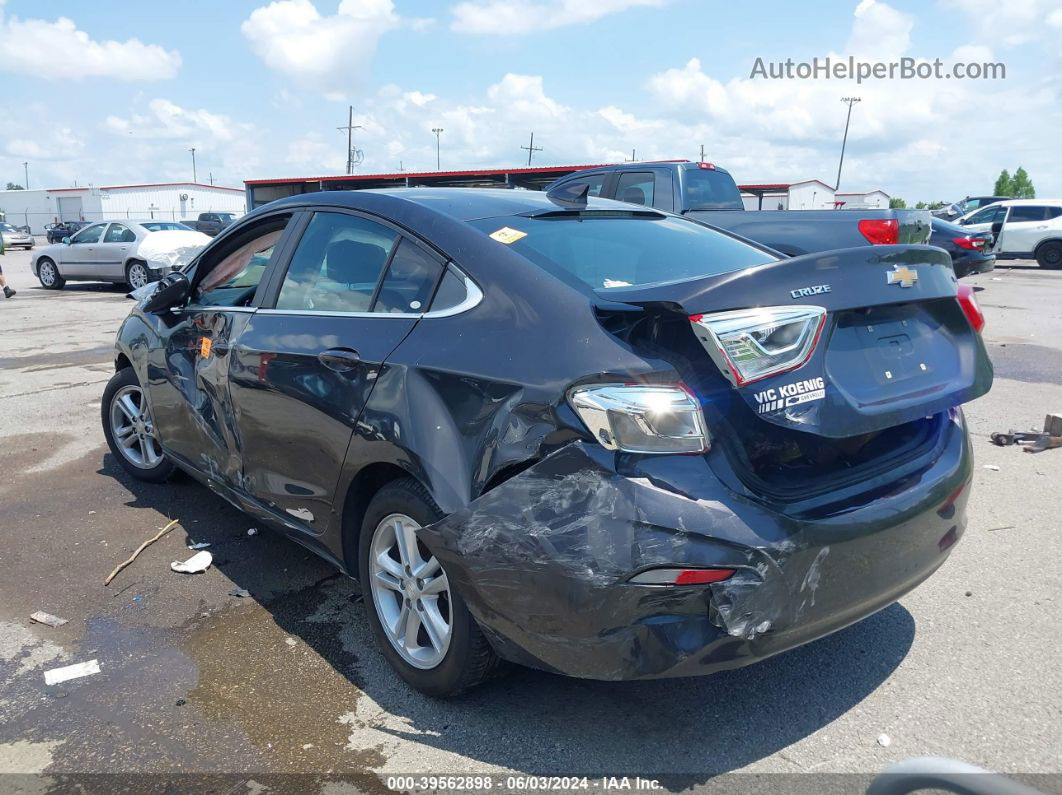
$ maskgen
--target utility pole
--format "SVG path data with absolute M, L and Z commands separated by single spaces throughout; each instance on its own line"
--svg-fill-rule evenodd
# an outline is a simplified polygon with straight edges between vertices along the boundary
M 847 115 L 838 169 L 837 177 L 834 189 L 835 193 L 839 188 L 847 137 L 853 104 L 857 102 L 861 101 L 861 97 L 844 97 L 840 100 L 848 105 Z
M 630 159 L 629 160 L 625 158 L 625 162 L 635 162 L 636 160 L 636 151 L 633 147 L 632 150 L 632 155 Z
M 212 173 L 213 172 L 208 172 L 210 185 L 213 186 L 214 184 L 214 179 Z
M 700 162 L 705 162 L 705 149 L 703 144 L 701 144 L 700 147 Z
M 352 140 L 352 133 L 354 129 L 362 129 L 361 125 L 353 125 L 353 108 L 352 105 L 348 107 L 348 125 L 336 128 L 341 131 L 346 130 L 348 134 L 347 149 L 347 159 L 346 172 L 348 175 L 353 173 L 354 161 L 354 152 Z
M 28 191 L 29 188 L 28 171 L 28 161 L 24 161 L 23 165 L 25 173 L 25 187 Z
M 196 167 L 195 156 L 196 148 L 191 146 L 189 150 L 191 153 L 193 173 L 193 183 L 197 182 L 196 171 Z
M 530 141 L 528 146 L 521 146 L 520 148 L 528 151 L 528 167 L 532 166 L 531 165 L 533 153 L 537 151 L 542 151 L 542 147 L 534 147 L 534 134 L 532 130 L 530 137 Z
M 432 128 L 432 132 L 437 136 L 437 171 L 441 171 L 441 148 L 440 137 L 444 129 L 440 127 Z

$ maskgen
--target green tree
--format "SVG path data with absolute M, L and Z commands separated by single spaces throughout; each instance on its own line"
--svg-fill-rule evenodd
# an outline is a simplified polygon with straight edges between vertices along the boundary
M 914 208 L 917 209 L 926 209 L 927 206 L 925 201 L 921 201 L 921 200 L 916 203 Z
M 1027 173 L 1020 165 L 1015 172 L 1011 182 L 1012 193 L 1008 194 L 1015 198 L 1026 199 L 1031 199 L 1035 198 L 1035 189 Z
M 1010 197 L 1014 195 L 1014 190 L 1013 181 L 1008 171 L 1004 168 L 1001 172 L 995 183 L 992 195 Z
M 8 182 L 6 186 L 6 190 L 24 190 L 23 186 L 12 182 Z
M 941 201 L 930 202 L 927 206 L 927 209 L 931 210 L 935 210 L 940 209 L 947 206 L 947 202 Z
M 899 209 L 906 208 L 906 204 L 905 200 L 899 197 L 892 197 L 889 201 L 889 207 L 892 209 Z

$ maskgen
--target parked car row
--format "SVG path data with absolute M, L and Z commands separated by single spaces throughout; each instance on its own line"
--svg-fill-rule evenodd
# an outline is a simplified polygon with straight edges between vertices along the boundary
M 6 222 L 0 222 L 0 236 L 2 236 L 3 245 L 5 249 L 11 249 L 17 247 L 28 249 L 32 249 L 35 244 L 33 236 L 25 230 Z
M 1012 199 L 993 203 L 965 216 L 957 223 L 968 232 L 988 233 L 993 241 L 991 250 L 999 259 L 1035 259 L 1041 268 L 1062 269 L 1062 200 L 1048 200 L 1036 199 L 1020 200 Z

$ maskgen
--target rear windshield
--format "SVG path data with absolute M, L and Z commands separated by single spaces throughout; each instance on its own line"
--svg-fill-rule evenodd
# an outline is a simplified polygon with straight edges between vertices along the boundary
M 685 169 L 686 197 L 685 207 L 689 210 L 731 209 L 742 210 L 743 204 L 739 191 L 732 177 L 728 174 L 718 170 L 698 168 Z
M 574 280 L 596 290 L 634 286 L 687 279 L 733 271 L 776 260 L 771 254 L 690 220 L 647 213 L 632 213 L 617 211 L 588 211 L 584 212 L 566 212 L 536 217 L 512 216 L 473 220 L 471 224 L 504 245 L 508 245 L 536 264 L 568 281 Z

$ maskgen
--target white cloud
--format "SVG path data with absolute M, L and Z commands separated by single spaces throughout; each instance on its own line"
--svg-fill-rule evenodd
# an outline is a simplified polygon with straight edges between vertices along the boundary
M 591 22 L 632 7 L 643 6 L 662 6 L 670 0 L 467 0 L 453 6 L 451 28 L 455 31 L 468 34 L 513 36 Z
M 81 79 L 87 77 L 104 77 L 122 80 L 155 80 L 175 77 L 181 62 L 180 54 L 153 44 L 145 44 L 134 37 L 125 41 L 95 41 L 85 32 L 78 29 L 74 21 L 63 16 L 51 22 L 43 19 L 24 19 L 6 15 L 0 2 L 0 70 L 47 79 Z
M 255 53 L 272 69 L 301 84 L 324 92 L 331 98 L 340 98 L 349 94 L 365 76 L 380 37 L 401 24 L 390 0 L 341 0 L 335 15 L 323 16 L 311 0 L 278 0 L 254 10 L 240 28 Z

